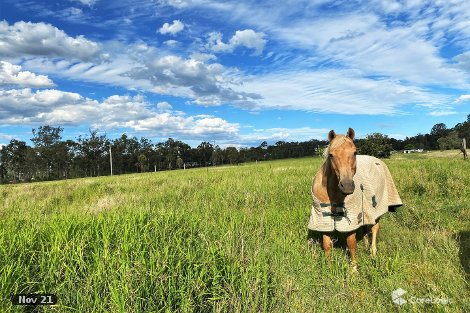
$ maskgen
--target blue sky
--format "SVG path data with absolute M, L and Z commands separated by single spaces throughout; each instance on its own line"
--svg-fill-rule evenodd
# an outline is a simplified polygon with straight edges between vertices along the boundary
M 97 129 L 113 138 L 123 133 L 150 138 L 154 143 L 171 137 L 196 145 L 205 139 L 223 146 L 257 145 L 266 139 L 271 145 L 280 140 L 299 141 L 325 138 L 331 128 L 340 133 L 353 126 L 359 138 L 376 131 L 400 139 L 420 133 L 428 133 L 434 124 L 442 122 L 451 127 L 465 119 L 470 110 L 470 1 L 379 0 L 375 1 L 292 1 L 132 0 L 73 0 L 57 1 L 3 0 L 0 5 L 0 145 L 14 138 L 29 140 L 32 128 L 47 124 L 65 127 L 65 138 L 74 138 L 87 133 L 89 129 Z

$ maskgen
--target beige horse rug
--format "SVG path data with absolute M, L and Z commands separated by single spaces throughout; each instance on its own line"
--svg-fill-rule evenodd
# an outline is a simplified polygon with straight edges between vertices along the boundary
M 354 177 L 355 189 L 353 193 L 346 196 L 344 203 L 336 204 L 322 203 L 314 196 L 312 190 L 313 203 L 308 228 L 314 231 L 325 232 L 339 231 L 340 232 L 349 232 L 355 230 L 364 225 L 374 225 L 379 217 L 389 211 L 394 211 L 395 208 L 402 205 L 402 202 L 396 188 L 391 175 L 385 163 L 375 157 L 364 155 L 358 155 L 356 159 L 357 165 L 357 170 Z

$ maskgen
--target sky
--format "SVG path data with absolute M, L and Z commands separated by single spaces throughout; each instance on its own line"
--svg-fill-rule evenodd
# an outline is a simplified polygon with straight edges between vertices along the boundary
M 470 0 L 431 1 L 413 0 L 342 1 L 304 0 L 249 0 L 227 1 L 199 0 L 65 0 L 61 1 L 1 0 L 0 5 L 0 144 L 7 144 L 11 139 L 30 140 L 32 129 L 44 124 L 64 127 L 63 137 L 73 139 L 94 129 L 114 139 L 123 133 L 159 142 L 171 137 L 196 147 L 202 141 L 210 141 L 222 146 L 257 146 L 264 140 L 273 145 L 278 141 L 301 141 L 326 138 L 330 129 L 343 134 L 351 126 L 359 139 L 377 131 L 398 139 L 430 131 L 433 125 L 441 122 L 450 127 L 465 120 L 470 111 Z

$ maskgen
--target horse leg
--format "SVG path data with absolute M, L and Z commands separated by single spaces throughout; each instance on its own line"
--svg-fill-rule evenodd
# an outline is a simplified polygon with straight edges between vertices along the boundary
M 329 256 L 331 252 L 333 244 L 332 240 L 329 234 L 325 233 L 323 233 L 322 240 L 322 245 L 323 249 L 325 252 L 326 256 Z
M 351 259 L 351 263 L 353 267 L 353 271 L 357 271 L 356 253 L 357 245 L 356 239 L 356 235 L 355 230 L 347 235 L 346 242 L 347 240 L 347 246 L 349 250 Z
M 373 225 L 371 229 L 372 233 L 372 239 L 371 250 L 372 256 L 374 256 L 375 257 L 377 253 L 377 244 L 376 246 L 377 237 L 380 227 L 380 225 L 378 221 L 375 225 Z
M 363 242 L 366 249 L 369 249 L 370 247 L 370 243 L 369 228 L 368 226 L 364 226 L 364 233 L 365 233 L 363 237 Z

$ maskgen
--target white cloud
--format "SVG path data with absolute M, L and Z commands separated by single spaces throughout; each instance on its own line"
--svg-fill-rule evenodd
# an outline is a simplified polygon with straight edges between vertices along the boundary
M 6 141 L 7 142 L 8 142 L 14 138 L 10 135 L 2 133 L 0 133 L 0 148 L 2 148 L 2 147 L 7 145 Z M 1 142 L 3 141 L 4 143 Z
M 73 1 L 79 2 L 84 5 L 91 6 L 92 6 L 98 2 L 98 0 L 75 0 Z
M 467 74 L 444 58 L 439 50 L 447 44 L 461 46 L 465 52 L 470 41 L 470 2 L 461 0 L 453 1 L 437 1 L 433 2 L 416 0 L 405 1 L 379 0 L 366 4 L 323 1 L 296 1 L 296 6 L 289 2 L 280 3 L 274 1 L 263 3 L 245 1 L 229 2 L 219 5 L 217 1 L 202 1 L 192 0 L 188 5 L 207 9 L 218 18 L 226 18 L 235 23 L 253 26 L 269 34 L 271 41 L 278 47 L 273 47 L 279 53 L 286 53 L 282 63 L 295 67 L 300 56 L 311 61 L 306 66 L 322 65 L 361 70 L 364 76 L 377 75 L 389 77 L 394 80 L 407 81 L 420 86 L 430 84 L 450 86 L 456 88 L 469 89 L 468 81 L 470 68 L 467 64 Z M 216 33 L 209 38 L 216 50 L 224 51 L 229 49 L 229 43 L 223 42 L 221 36 Z M 320 7 L 327 2 L 332 8 L 327 15 Z M 292 55 L 292 49 L 302 49 L 303 53 Z
M 87 60 L 96 56 L 100 49 L 99 44 L 87 39 L 83 36 L 71 37 L 61 30 L 49 24 L 43 23 L 20 22 L 10 25 L 5 21 L 0 21 L 0 56 L 14 57 L 30 55 L 35 56 L 61 57 L 69 59 L 76 59 Z
M 369 75 L 380 75 L 417 84 L 443 84 L 463 87 L 467 86 L 468 75 L 445 61 L 439 54 L 439 50 L 432 41 L 427 40 L 426 36 L 429 30 L 426 26 L 418 22 L 405 26 L 388 27 L 374 14 L 358 14 L 354 13 L 341 17 L 321 17 L 311 21 L 300 20 L 300 22 L 292 23 L 290 27 L 277 27 L 273 30 L 280 39 L 307 50 L 314 52 L 316 58 L 324 62 L 337 62 L 344 68 L 349 68 L 361 70 L 364 76 Z
M 212 60 L 216 60 L 218 58 L 214 55 L 212 54 L 200 53 L 195 52 L 197 53 L 192 53 L 190 56 L 190 58 L 195 60 L 198 61 L 203 62 L 207 62 Z
M 123 87 L 129 89 L 149 90 L 154 86 L 148 81 L 130 78 L 125 74 L 131 69 L 141 65 L 127 56 L 113 56 L 109 61 L 98 64 L 90 62 L 76 62 L 59 59 L 35 58 L 27 60 L 22 63 L 23 67 L 27 68 L 33 71 L 41 73 L 46 73 L 69 79 Z
M 429 115 L 434 116 L 445 116 L 457 114 L 457 112 L 452 110 L 441 110 L 439 111 L 433 111 L 429 113 Z
M 231 87 L 233 83 L 225 67 L 217 63 L 206 63 L 202 61 L 190 58 L 186 59 L 173 55 L 168 55 L 160 58 L 147 60 L 145 66 L 138 66 L 126 75 L 134 80 L 147 80 L 155 87 L 151 90 L 158 93 L 169 94 L 188 97 L 194 99 L 194 103 L 207 106 L 212 105 L 220 105 L 224 103 L 236 103 L 249 101 L 260 97 L 256 93 L 235 92 Z
M 0 86 L 5 85 L 10 85 L 24 87 L 42 88 L 47 87 L 51 87 L 55 84 L 46 76 L 41 75 L 37 75 L 31 72 L 27 71 L 21 71 L 21 66 L 12 64 L 8 62 L 4 61 L 0 61 Z
M 246 48 L 255 50 L 254 55 L 259 55 L 262 53 L 267 41 L 264 39 L 265 35 L 264 33 L 258 33 L 251 29 L 244 30 L 237 30 L 228 43 L 224 43 L 222 39 L 222 34 L 218 32 L 213 32 L 208 35 L 208 39 L 205 47 L 214 52 L 232 52 L 238 47 L 242 46 Z
M 466 94 L 468 95 L 463 95 L 459 96 L 457 100 L 454 101 L 454 103 L 458 103 L 470 100 L 470 94 Z
M 169 102 L 164 101 L 162 102 L 157 103 L 157 109 L 162 112 L 168 112 L 172 110 L 173 109 L 171 105 L 171 104 L 167 103 Z
M 255 129 L 249 134 L 240 135 L 238 139 L 237 137 L 238 142 L 248 143 L 250 145 L 255 145 L 261 143 L 262 141 L 266 141 L 271 144 L 273 144 L 278 141 L 305 141 L 313 139 L 317 139 L 322 140 L 326 139 L 329 129 L 323 128 L 299 127 L 301 128 L 277 128 L 259 129 Z
M 219 105 L 226 103 L 250 101 L 259 97 L 258 95 L 241 92 L 235 92 L 232 88 L 235 84 L 234 76 L 239 75 L 236 71 L 225 67 L 218 63 L 206 63 L 216 57 L 209 54 L 196 54 L 189 58 L 185 59 L 176 55 L 156 56 L 154 49 L 146 46 L 132 46 L 132 55 L 113 55 L 109 61 L 98 64 L 87 62 L 75 62 L 64 60 L 52 60 L 45 58 L 34 58 L 23 62 L 23 66 L 35 72 L 53 74 L 61 77 L 84 81 L 123 87 L 134 90 L 139 90 L 168 95 L 191 98 L 194 103 L 207 106 L 212 105 Z
M 235 35 L 230 39 L 230 45 L 233 47 L 243 46 L 250 49 L 254 49 L 256 55 L 260 55 L 264 48 L 267 41 L 264 39 L 265 35 L 264 33 L 258 33 L 249 28 L 245 30 L 240 30 L 236 31 Z
M 187 117 L 183 116 L 173 115 L 169 113 L 160 113 L 145 119 L 135 120 L 130 121 L 124 125 L 134 129 L 137 131 L 156 132 L 161 136 L 173 136 L 184 137 L 193 139 L 200 138 L 230 138 L 237 134 L 238 130 L 238 124 L 232 124 L 218 117 L 208 117 L 200 118 L 192 116 Z
M 365 114 L 369 115 L 384 114 L 396 114 L 402 112 L 401 106 L 412 104 L 417 104 L 421 106 L 431 108 L 438 107 L 450 101 L 450 97 L 433 93 L 427 89 L 405 85 L 390 79 L 375 80 L 362 77 L 358 71 L 344 70 L 300 71 L 288 71 L 258 76 L 246 81 L 238 90 L 250 93 L 255 92 L 260 95 L 261 99 L 255 100 L 250 103 L 253 109 L 266 109 L 299 110 L 317 112 L 347 114 Z
M 220 118 L 211 116 L 188 116 L 181 112 L 172 112 L 170 104 L 161 102 L 157 106 L 159 111 L 152 110 L 152 105 L 141 96 L 124 96 L 116 95 L 108 97 L 101 103 L 95 100 L 83 97 L 76 93 L 65 92 L 58 90 L 44 90 L 33 92 L 29 89 L 0 91 L 0 122 L 5 125 L 27 125 L 44 124 L 77 126 L 82 125 L 90 125 L 95 128 L 111 129 L 116 128 L 129 128 L 137 131 L 157 134 L 161 137 L 169 136 L 195 139 L 220 138 L 232 138 L 238 131 L 238 124 L 234 124 Z
M 185 26 L 180 20 L 173 20 L 173 22 L 172 24 L 166 23 L 164 23 L 162 27 L 158 31 L 162 34 L 169 34 L 174 35 L 179 32 L 183 30 Z
M 168 40 L 164 42 L 164 44 L 170 47 L 174 47 L 178 45 L 179 43 L 178 41 L 174 40 Z
M 163 0 L 163 3 L 177 8 L 183 8 L 187 6 L 191 3 L 191 0 Z
M 19 124 L 30 121 L 34 118 L 45 112 L 49 112 L 58 107 L 80 105 L 92 102 L 92 100 L 83 98 L 79 94 L 51 89 L 45 90 L 39 90 L 35 92 L 28 88 L 24 89 L 0 90 L 0 122 L 7 124 Z
M 377 0 L 379 1 L 375 1 L 387 14 L 399 12 L 402 7 L 402 4 L 396 1 L 392 0 Z

